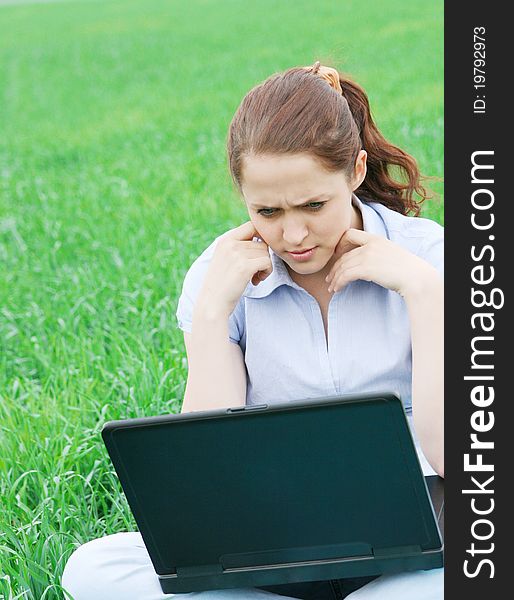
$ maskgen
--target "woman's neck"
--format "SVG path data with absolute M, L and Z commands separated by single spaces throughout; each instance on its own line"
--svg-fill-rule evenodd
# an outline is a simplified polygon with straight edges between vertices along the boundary
M 323 268 L 318 272 L 310 274 L 300 274 L 293 271 L 286 263 L 286 267 L 293 281 L 312 295 L 317 298 L 320 294 L 323 295 L 328 294 L 328 285 L 325 280 L 331 269 L 338 257 L 334 254 Z M 356 229 L 363 230 L 363 222 L 362 215 L 359 209 L 352 203 L 352 217 L 350 227 Z

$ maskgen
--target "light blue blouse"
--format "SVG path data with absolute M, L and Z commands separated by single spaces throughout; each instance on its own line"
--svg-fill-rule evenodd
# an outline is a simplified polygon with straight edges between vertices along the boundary
M 280 402 L 357 392 L 394 391 L 401 397 L 407 413 L 411 412 L 411 345 L 409 320 L 405 303 L 400 295 L 372 282 L 354 281 L 333 295 L 328 308 L 328 348 L 319 304 L 311 295 L 292 280 L 282 260 L 270 250 L 274 272 L 256 287 L 249 283 L 229 320 L 229 333 L 231 341 L 239 344 L 243 351 L 247 372 L 247 405 Z M 354 195 L 353 203 L 362 212 L 364 231 L 385 237 L 430 263 L 443 275 L 443 228 L 433 221 L 424 218 L 406 217 L 377 203 L 363 202 Z M 215 248 L 218 237 L 195 261 L 186 275 L 177 311 L 178 324 L 183 331 L 191 332 L 193 308 Z

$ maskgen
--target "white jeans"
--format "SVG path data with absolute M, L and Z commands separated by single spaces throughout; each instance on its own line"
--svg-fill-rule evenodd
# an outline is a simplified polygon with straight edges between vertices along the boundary
M 135 532 L 124 532 L 96 539 L 81 546 L 72 554 L 65 567 L 61 583 L 74 600 L 165 600 L 173 597 L 182 598 L 193 597 L 197 600 L 290 600 L 294 597 L 276 594 L 256 588 L 219 590 L 181 594 L 163 594 L 158 579 L 140 534 Z M 350 600 L 443 600 L 443 568 L 426 571 L 419 571 L 381 576 L 346 596 Z M 319 597 L 312 600 L 333 600 L 334 595 Z

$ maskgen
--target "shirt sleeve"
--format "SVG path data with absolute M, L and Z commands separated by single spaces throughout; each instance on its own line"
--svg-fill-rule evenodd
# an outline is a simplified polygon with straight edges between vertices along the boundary
M 183 284 L 181 294 L 178 301 L 176 315 L 178 326 L 181 330 L 188 333 L 192 333 L 192 318 L 195 304 L 199 295 L 219 238 L 217 238 L 193 263 L 186 274 Z M 244 318 L 242 314 L 244 307 L 244 299 L 241 299 L 236 308 L 229 318 L 229 339 L 234 343 L 239 343 L 243 334 L 243 328 Z
M 432 231 L 427 236 L 418 253 L 419 257 L 424 259 L 437 269 L 443 279 L 444 277 L 444 228 L 438 224 L 434 222 Z

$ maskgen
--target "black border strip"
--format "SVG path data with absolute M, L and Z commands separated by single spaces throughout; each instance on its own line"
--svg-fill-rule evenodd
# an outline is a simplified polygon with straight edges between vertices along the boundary
M 509 597 L 513 594 L 507 577 L 510 572 L 512 516 L 507 512 L 514 508 L 510 481 L 512 448 L 507 440 L 512 437 L 510 412 L 514 399 L 507 382 L 510 333 L 514 330 L 509 316 L 510 298 L 507 291 L 509 268 L 514 252 L 510 242 L 511 206 L 514 200 L 506 190 L 506 183 L 513 170 L 506 165 L 513 152 L 504 148 L 513 126 L 510 91 L 513 70 L 510 65 L 512 28 L 500 2 L 445 3 L 445 260 L 445 445 L 446 449 L 445 598 L 463 597 L 467 600 Z M 488 407 L 474 405 L 471 399 L 473 387 L 485 386 L 486 400 L 494 392 L 494 400 Z M 494 471 L 465 471 L 465 454 L 471 463 L 477 463 L 481 453 L 483 462 L 494 467 Z M 481 58 L 480 54 L 475 55 L 474 32 L 485 39 L 485 67 L 473 60 Z M 474 432 L 480 440 L 494 443 L 494 448 L 479 450 L 470 448 Z M 472 182 L 472 153 L 485 151 L 490 154 L 475 154 L 475 162 L 495 168 L 475 170 L 475 178 L 481 182 Z M 485 88 L 475 87 L 474 77 L 476 64 L 485 72 Z M 474 296 L 477 305 L 484 296 L 494 306 L 473 306 L 472 288 L 484 292 Z M 472 224 L 473 212 L 478 225 L 488 224 L 494 214 L 494 224 L 489 228 L 480 230 Z M 494 353 L 475 355 L 475 369 L 472 363 L 473 343 L 476 348 Z M 493 204 L 489 209 L 473 208 L 472 197 L 476 204 L 486 205 L 489 198 Z M 466 376 L 481 377 L 486 375 L 495 379 L 465 380 Z M 476 283 L 471 278 L 487 280 L 493 275 L 491 283 Z M 473 425 L 487 429 L 495 418 L 489 431 L 476 432 Z M 477 515 L 475 510 L 491 510 L 490 514 Z M 481 491 L 471 478 L 475 478 L 487 491 Z M 474 317 L 477 313 L 488 313 L 491 317 Z M 492 476 L 493 480 L 486 486 L 485 481 Z M 476 493 L 462 493 L 473 489 Z

